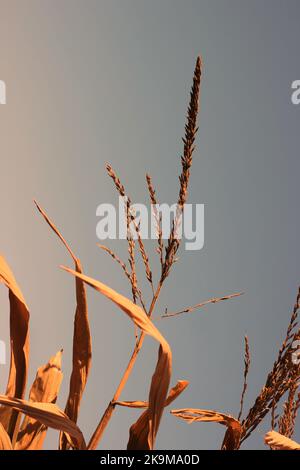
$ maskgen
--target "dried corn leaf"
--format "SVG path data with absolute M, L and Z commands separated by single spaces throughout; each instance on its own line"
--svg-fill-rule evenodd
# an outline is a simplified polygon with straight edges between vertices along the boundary
M 76 300 L 77 304 L 74 322 L 73 347 L 73 363 L 69 391 L 65 412 L 73 422 L 77 422 L 78 415 L 81 399 L 86 385 L 91 364 L 92 351 L 91 338 L 88 316 L 88 311 L 86 293 L 84 282 L 80 279 L 76 277 Z M 67 243 L 56 227 L 41 207 L 35 202 L 38 209 L 50 227 L 56 234 L 62 242 L 70 254 L 75 264 L 75 271 L 82 273 L 81 261 L 76 257 Z M 60 448 L 65 450 L 68 446 L 66 438 L 62 435 L 60 437 Z
M 151 417 L 150 412 L 150 407 L 147 410 L 143 412 L 136 422 L 131 427 L 129 433 L 129 440 L 127 446 L 127 450 L 143 450 L 144 443 L 149 433 L 149 429 Z M 176 386 L 171 389 L 165 403 L 165 407 L 169 405 L 185 390 L 189 383 L 188 381 L 182 381 L 177 382 Z
M 49 362 L 45 365 L 40 367 L 37 372 L 36 377 L 31 388 L 29 396 L 29 400 L 35 402 L 55 403 L 56 402 L 63 376 L 61 368 L 62 349 L 54 356 L 50 358 Z M 46 437 L 47 427 L 36 420 L 26 415 L 21 427 L 15 448 L 17 450 L 38 450 L 42 448 L 45 437 Z
M 265 436 L 265 444 L 269 445 L 272 449 L 277 450 L 300 450 L 300 444 L 274 431 L 269 431 Z
M 137 305 L 128 299 L 102 283 L 86 276 L 78 273 L 68 268 L 63 269 L 78 277 L 108 298 L 121 308 L 141 330 L 152 337 L 160 343 L 157 365 L 153 375 L 149 395 L 149 431 L 143 442 L 143 449 L 153 449 L 160 422 L 163 412 L 170 382 L 172 362 L 172 355 L 170 347 L 168 343 L 143 310 Z
M 187 409 L 173 410 L 170 412 L 175 416 L 186 421 L 190 424 L 194 422 L 216 422 L 226 426 L 227 430 L 224 438 L 222 446 L 222 450 L 237 450 L 240 445 L 241 431 L 242 431 L 240 422 L 231 416 L 225 414 L 210 410 L 196 409 L 191 409 Z
M 62 431 L 66 434 L 71 445 L 76 449 L 85 449 L 86 447 L 83 435 L 77 425 L 72 421 L 68 417 L 57 405 L 50 403 L 37 403 L 15 398 L 11 398 L 4 395 L 0 395 L 0 404 L 14 409 L 38 421 L 47 427 L 48 427 Z
M 11 441 L 9 437 L 2 424 L 0 422 L 0 450 L 13 450 Z
M 29 353 L 29 311 L 27 307 L 22 293 L 16 281 L 12 272 L 4 258 L 0 255 L 0 282 L 4 283 L 9 290 L 10 312 L 10 336 L 11 348 L 10 369 L 6 391 L 6 395 L 13 396 L 19 398 L 23 398 L 25 390 L 28 369 Z M 18 414 L 13 410 L 1 407 L 0 412 L 0 422 L 9 435 L 14 445 L 18 430 L 19 419 Z
M 190 383 L 187 381 L 179 380 L 176 385 L 170 391 L 165 403 L 165 407 L 167 406 L 177 398 L 183 391 L 188 385 Z M 148 408 L 149 404 L 148 402 L 144 401 L 117 401 L 112 403 L 119 406 L 140 409 Z
M 138 409 L 143 409 L 148 408 L 148 402 L 144 401 L 117 401 L 112 403 L 114 404 L 112 405 L 118 405 L 118 406 L 131 408 Z

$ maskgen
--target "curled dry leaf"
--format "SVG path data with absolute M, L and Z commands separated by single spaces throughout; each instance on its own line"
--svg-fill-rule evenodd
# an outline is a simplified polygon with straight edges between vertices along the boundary
M 117 405 L 118 406 L 131 408 L 138 409 L 143 409 L 148 408 L 149 403 L 146 401 L 117 401 L 113 402 L 114 407 L 115 406 Z
M 167 406 L 175 400 L 185 389 L 189 384 L 189 382 L 184 380 L 179 380 L 175 386 L 171 389 L 165 403 L 165 407 Z M 115 405 L 132 408 L 139 409 L 148 408 L 149 404 L 147 401 L 118 401 L 113 403 Z
M 61 369 L 62 350 L 52 357 L 47 364 L 39 368 L 29 394 L 29 400 L 35 402 L 55 403 L 58 395 L 63 376 Z M 46 437 L 47 427 L 36 420 L 28 416 L 26 416 L 21 426 L 15 449 L 20 450 L 38 450 L 42 448 L 45 437 Z
M 9 290 L 10 312 L 10 340 L 11 346 L 10 369 L 6 391 L 6 395 L 13 396 L 19 398 L 23 398 L 27 379 L 29 356 L 29 311 L 21 291 L 8 264 L 4 258 L 0 255 L 0 282 L 4 283 Z M 14 443 L 17 436 L 19 422 L 20 418 L 16 412 L 10 409 L 1 407 L 0 412 L 0 422 Z
M 149 408 L 146 409 L 138 419 L 131 427 L 129 433 L 129 440 L 127 446 L 127 450 L 144 450 L 144 444 L 149 433 L 149 429 L 151 417 Z M 165 403 L 165 407 L 169 405 L 185 390 L 189 383 L 188 381 L 181 380 L 177 382 L 176 386 L 171 389 Z
M 170 382 L 172 363 L 172 355 L 170 347 L 165 339 L 143 310 L 142 308 L 104 284 L 68 268 L 62 267 L 68 272 L 79 278 L 111 300 L 123 310 L 140 329 L 147 334 L 152 337 L 160 343 L 157 365 L 153 375 L 149 395 L 149 430 L 147 435 L 144 440 L 143 445 L 143 449 L 153 449 L 160 422 L 163 412 Z
M 175 416 L 186 421 L 190 424 L 194 422 L 216 422 L 226 426 L 227 430 L 224 438 L 222 446 L 222 450 L 237 450 L 240 445 L 241 431 L 242 431 L 240 422 L 236 419 L 229 415 L 210 410 L 196 409 L 188 409 L 172 410 L 171 413 Z
M 9 437 L 2 424 L 0 422 L 0 450 L 13 450 L 11 441 Z
M 62 431 L 68 436 L 68 441 L 73 448 L 82 450 L 86 448 L 84 438 L 82 433 L 76 424 L 68 418 L 68 417 L 57 405 L 50 403 L 37 403 L 15 398 L 11 398 L 4 395 L 0 395 L 0 404 L 9 407 L 30 417 L 48 427 Z
M 77 302 L 74 322 L 72 371 L 70 381 L 69 393 L 65 410 L 65 412 L 73 422 L 77 422 L 78 414 L 83 393 L 86 385 L 91 364 L 92 351 L 91 336 L 89 324 L 86 291 L 84 283 L 80 278 L 76 278 L 76 302 Z M 35 202 L 35 204 L 47 223 L 62 242 L 70 254 L 74 262 L 76 271 L 82 273 L 81 261 L 76 257 L 67 243 L 59 231 L 54 224 L 49 218 L 43 209 Z M 66 438 L 62 435 L 60 437 L 60 449 L 66 449 L 68 445 Z
M 265 439 L 265 444 L 269 445 L 272 449 L 277 450 L 300 450 L 300 444 L 282 435 L 275 431 L 269 431 L 265 436 L 264 441 Z

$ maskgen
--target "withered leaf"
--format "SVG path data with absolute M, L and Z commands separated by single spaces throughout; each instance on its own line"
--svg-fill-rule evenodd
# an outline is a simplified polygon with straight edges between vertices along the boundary
M 49 362 L 45 365 L 40 367 L 37 372 L 36 377 L 32 385 L 29 395 L 29 400 L 35 402 L 55 403 L 56 402 L 63 376 L 61 368 L 62 349 L 54 356 L 50 358 Z M 36 420 L 28 416 L 25 416 L 19 432 L 15 448 L 17 450 L 37 450 L 42 449 L 43 443 L 46 436 L 47 427 Z
M 92 351 L 91 336 L 89 324 L 86 291 L 84 283 L 80 278 L 76 278 L 76 302 L 77 302 L 74 322 L 73 345 L 72 371 L 70 381 L 69 393 L 65 409 L 65 412 L 73 422 L 77 422 L 80 405 L 83 393 L 86 385 L 91 364 Z M 70 254 L 74 262 L 76 271 L 82 273 L 81 261 L 76 257 L 71 249 L 61 234 L 42 208 L 35 202 L 35 204 L 47 223 L 62 242 Z M 67 440 L 62 434 L 60 437 L 60 448 L 65 450 L 68 446 Z
M 29 355 L 29 311 L 21 291 L 8 264 L 4 258 L 0 255 L 0 282 L 4 283 L 9 290 L 10 312 L 10 338 L 11 346 L 10 369 L 6 391 L 6 395 L 13 396 L 19 398 L 23 398 L 27 379 Z M 20 417 L 18 417 L 18 413 L 10 409 L 1 407 L 0 412 L 0 422 L 12 440 L 13 446 L 17 435 Z
M 211 410 L 195 409 L 189 408 L 185 408 L 187 409 L 173 410 L 170 412 L 175 416 L 186 421 L 190 424 L 194 422 L 216 422 L 226 426 L 227 430 L 224 438 L 222 446 L 222 450 L 237 450 L 240 445 L 241 432 L 242 430 L 240 422 L 232 416 L 226 414 Z
M 66 434 L 71 445 L 76 449 L 82 450 L 86 448 L 85 441 L 82 433 L 76 424 L 68 418 L 68 417 L 57 405 L 50 403 L 37 403 L 15 398 L 11 398 L 4 395 L 0 395 L 0 404 L 14 409 L 38 421 L 47 427 L 48 427 L 62 431 Z
M 0 422 L 0 450 L 13 450 L 11 441 L 9 437 L 2 424 Z
M 265 444 L 269 445 L 272 449 L 277 450 L 300 450 L 300 444 L 286 437 L 275 431 L 269 431 L 265 436 Z
M 160 343 L 157 365 L 153 375 L 149 395 L 149 431 L 142 444 L 144 449 L 153 449 L 160 422 L 162 416 L 170 382 L 172 363 L 172 355 L 170 347 L 165 339 L 143 310 L 137 305 L 130 300 L 99 281 L 93 279 L 72 270 L 64 267 L 65 270 L 78 277 L 101 293 L 112 301 L 122 309 L 140 329 Z
M 165 403 L 165 407 L 167 406 L 177 398 L 184 390 L 189 384 L 189 381 L 179 380 L 175 386 L 171 389 Z M 131 408 L 140 409 L 148 408 L 149 404 L 147 401 L 117 401 L 112 403 L 115 405 Z
M 131 427 L 129 433 L 129 440 L 127 446 L 127 450 L 143 450 L 143 447 L 148 434 L 149 434 L 149 428 L 151 416 L 150 413 L 150 408 L 143 412 L 136 422 Z M 185 390 L 189 383 L 188 381 L 180 380 L 170 391 L 165 403 L 165 407 L 169 405 Z M 146 402 L 146 406 L 148 405 Z

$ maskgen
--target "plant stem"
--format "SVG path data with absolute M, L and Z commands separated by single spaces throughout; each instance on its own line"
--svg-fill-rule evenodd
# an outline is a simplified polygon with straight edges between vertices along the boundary
M 114 395 L 107 407 L 94 433 L 93 434 L 87 447 L 88 450 L 95 450 L 97 447 L 110 420 L 112 416 L 115 409 L 115 404 L 119 399 L 122 392 L 126 384 L 134 366 L 138 355 L 142 347 L 145 338 L 145 334 L 146 333 L 142 332 L 135 346 L 125 371 Z M 155 293 L 152 299 L 148 314 L 149 318 L 151 318 L 152 314 L 160 293 L 162 286 L 162 282 L 159 282 Z

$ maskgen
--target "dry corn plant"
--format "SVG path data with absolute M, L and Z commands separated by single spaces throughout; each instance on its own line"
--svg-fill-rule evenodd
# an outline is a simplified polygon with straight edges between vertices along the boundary
M 156 283 L 132 203 L 122 183 L 110 165 L 106 167 L 119 195 L 126 200 L 128 261 L 124 261 L 108 247 L 102 245 L 98 246 L 111 256 L 120 266 L 131 287 L 132 301 L 106 285 L 83 274 L 81 263 L 45 211 L 36 203 L 38 210 L 69 253 L 75 268 L 61 267 L 75 278 L 76 309 L 74 323 L 72 368 L 67 401 L 63 411 L 56 404 L 63 376 L 61 368 L 62 350 L 56 353 L 47 363 L 39 368 L 26 400 L 26 385 L 29 363 L 29 310 L 19 286 L 4 257 L 0 257 L 0 281 L 8 288 L 10 307 L 10 337 L 11 351 L 9 376 L 5 394 L 0 396 L 0 448 L 8 450 L 35 450 L 42 449 L 48 427 L 55 429 L 59 432 L 59 450 L 93 450 L 97 448 L 117 407 L 137 408 L 143 410 L 139 418 L 130 428 L 127 450 L 153 449 L 163 412 L 188 386 L 188 381 L 180 380 L 171 389 L 172 355 L 170 346 L 153 322 L 152 317 L 163 286 L 177 259 L 180 242 L 177 232 L 187 198 L 197 130 L 201 74 L 201 62 L 199 57 L 196 62 L 187 115 L 183 145 L 177 209 L 168 240 L 163 240 L 161 216 L 156 209 L 158 201 L 151 176 L 146 174 L 146 185 L 155 219 L 157 232 L 157 249 L 160 274 Z M 136 339 L 132 353 L 116 390 L 101 416 L 98 424 L 89 440 L 85 439 L 77 424 L 81 401 L 87 382 L 91 365 L 92 346 L 87 304 L 86 285 L 90 286 L 109 299 L 123 311 L 135 325 Z M 300 336 L 300 330 L 295 332 L 299 303 L 299 295 L 288 333 L 277 360 L 258 398 L 246 417 L 241 420 L 250 362 L 248 339 L 245 343 L 245 363 L 244 382 L 239 413 L 237 418 L 215 411 L 188 409 L 172 411 L 173 414 L 189 422 L 198 421 L 215 421 L 227 427 L 222 449 L 237 449 L 271 410 L 275 428 L 275 422 L 288 441 L 292 435 L 300 401 L 297 391 L 299 376 L 299 367 L 294 367 L 290 361 L 292 341 Z M 159 343 L 157 364 L 150 383 L 148 401 L 122 401 L 121 397 L 147 334 Z M 166 312 L 162 317 L 167 318 L 194 311 L 209 304 L 231 299 L 243 293 L 237 293 L 208 300 L 175 312 Z M 142 263 L 150 289 L 151 297 L 148 306 L 137 275 L 137 263 Z M 276 406 L 285 394 L 288 395 L 283 414 L 278 420 L 275 416 Z M 273 432 L 265 441 L 274 448 L 285 448 L 287 441 L 277 442 Z
M 95 449 L 99 443 L 116 407 L 121 406 L 144 408 L 145 410 L 135 424 L 131 426 L 128 448 L 137 449 L 153 449 L 163 411 L 189 384 L 185 381 L 180 381 L 169 390 L 172 365 L 172 354 L 169 344 L 151 320 L 152 315 L 163 284 L 171 269 L 180 243 L 175 236 L 176 225 L 186 201 L 196 132 L 201 70 L 200 58 L 196 64 L 184 141 L 184 150 L 182 158 L 182 172 L 180 178 L 179 208 L 166 249 L 163 244 L 159 218 L 157 213 L 159 255 L 161 266 L 161 276 L 155 289 L 149 260 L 129 197 L 126 202 L 127 224 L 127 237 L 129 257 L 129 267 L 114 254 L 109 248 L 103 247 L 121 266 L 131 286 L 133 302 L 103 284 L 83 275 L 80 261 L 75 255 L 54 224 L 40 206 L 36 203 L 38 209 L 50 227 L 55 233 L 68 251 L 74 263 L 74 270 L 64 268 L 76 277 L 76 308 L 74 324 L 72 371 L 70 379 L 69 393 L 64 411 L 55 404 L 58 396 L 62 379 L 61 362 L 62 351 L 58 352 L 47 364 L 39 368 L 35 380 L 30 389 L 28 400 L 25 399 L 25 390 L 29 364 L 29 311 L 21 291 L 5 259 L 0 257 L 0 280 L 8 288 L 10 305 L 10 329 L 11 353 L 9 377 L 5 395 L 0 395 L 0 432 L 1 448 L 18 450 L 41 449 L 49 426 L 60 431 L 59 449 Z M 86 293 L 86 283 L 107 297 L 126 313 L 140 332 L 131 357 L 117 389 L 102 416 L 98 425 L 87 444 L 78 426 L 76 425 L 82 397 L 90 371 L 92 352 Z M 157 363 L 150 386 L 148 401 L 121 402 L 120 397 L 131 372 L 146 335 L 150 336 L 159 343 L 159 353 Z M 150 305 L 146 307 L 136 274 L 136 256 L 137 248 L 140 253 L 147 278 L 151 286 L 152 298 Z M 111 167 L 107 165 L 108 174 L 113 180 L 120 195 L 126 196 L 124 187 Z M 147 175 L 147 185 L 151 201 L 155 201 L 156 197 L 150 176 Z M 131 230 L 132 226 L 137 236 L 137 245 Z
M 261 423 L 270 412 L 272 429 L 265 437 L 265 443 L 274 449 L 286 449 L 290 446 L 289 450 L 294 450 L 299 445 L 290 439 L 294 433 L 296 420 L 300 405 L 300 364 L 293 360 L 294 347 L 293 343 L 300 339 L 300 329 L 297 322 L 300 308 L 300 290 L 299 288 L 296 301 L 288 327 L 286 335 L 272 369 L 267 376 L 265 384 L 256 399 L 253 405 L 242 420 L 244 400 L 247 389 L 247 380 L 251 362 L 248 338 L 245 336 L 244 375 L 244 380 L 240 403 L 240 407 L 237 418 L 217 411 L 189 408 L 170 411 L 173 415 L 190 423 L 197 422 L 214 422 L 219 423 L 227 427 L 221 449 L 226 450 L 238 450 L 243 443 Z M 278 416 L 275 411 L 284 399 L 282 415 Z M 274 431 L 277 426 L 279 432 Z

